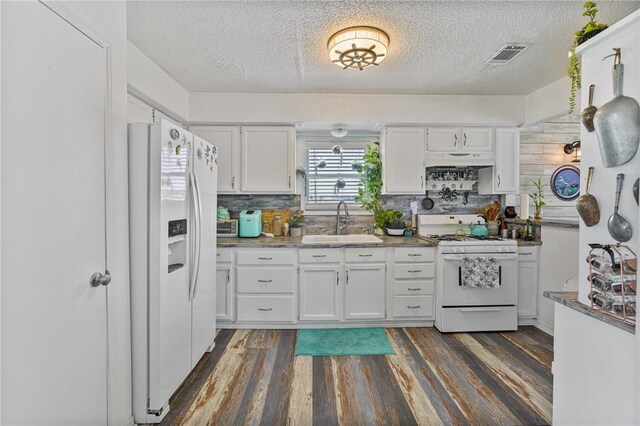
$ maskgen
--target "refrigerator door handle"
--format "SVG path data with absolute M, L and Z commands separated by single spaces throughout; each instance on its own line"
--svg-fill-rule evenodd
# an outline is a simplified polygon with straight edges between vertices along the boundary
M 197 228 L 196 235 L 197 239 L 196 246 L 196 253 L 194 258 L 196 262 L 195 267 L 194 274 L 193 287 L 193 292 L 191 298 L 192 300 L 196 297 L 197 287 L 201 257 L 202 228 L 201 223 L 201 217 L 202 207 L 200 189 L 199 187 L 197 175 L 193 172 L 195 186 L 196 200 L 197 205 L 195 206 L 196 210 L 196 224 Z
M 197 282 L 197 277 L 199 268 L 200 256 L 200 208 L 198 189 L 195 176 L 192 170 L 189 173 L 189 177 L 191 192 L 192 205 L 194 212 L 194 225 L 192 228 L 193 239 L 190 240 L 193 242 L 193 251 L 189 290 L 189 300 L 191 301 L 195 297 L 195 293 Z

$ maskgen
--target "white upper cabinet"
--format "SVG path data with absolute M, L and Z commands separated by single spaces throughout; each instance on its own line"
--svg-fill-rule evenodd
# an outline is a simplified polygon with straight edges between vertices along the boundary
M 493 128 L 462 128 L 462 142 L 460 145 L 460 150 L 466 152 L 492 151 L 493 145 Z
M 479 169 L 478 180 L 478 194 L 511 194 L 519 192 L 519 154 L 520 134 L 518 129 L 513 129 L 505 128 L 496 130 L 495 166 Z
M 425 190 L 425 175 L 424 158 L 426 135 L 426 129 L 417 127 L 399 127 L 395 128 L 387 128 L 383 149 L 384 192 L 388 194 L 423 194 Z
M 239 138 L 240 130 L 238 127 L 206 126 L 200 127 L 191 127 L 191 131 L 217 147 L 218 151 L 218 193 L 236 193 L 240 191 L 239 173 L 240 169 L 239 152 Z
M 241 136 L 241 191 L 249 193 L 294 193 L 294 154 L 295 148 L 293 127 L 279 126 L 266 127 L 244 127 L 240 128 Z
M 430 128 L 428 132 L 428 137 L 427 150 L 435 152 L 455 152 L 459 150 L 460 134 L 461 133 L 459 128 Z
M 476 152 L 491 151 L 493 147 L 493 128 L 449 128 L 431 127 L 428 132 L 428 138 L 427 151 L 434 152 L 447 152 L 451 153 L 462 152 Z

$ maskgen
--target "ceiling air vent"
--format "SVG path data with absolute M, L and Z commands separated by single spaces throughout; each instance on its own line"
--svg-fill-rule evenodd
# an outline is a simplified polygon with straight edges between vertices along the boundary
M 496 52 L 487 63 L 490 64 L 505 64 L 509 62 L 514 58 L 527 47 L 523 45 L 517 45 L 513 44 L 511 45 L 506 45 Z

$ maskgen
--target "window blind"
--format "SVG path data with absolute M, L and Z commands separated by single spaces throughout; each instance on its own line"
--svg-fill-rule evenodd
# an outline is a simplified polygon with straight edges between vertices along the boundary
M 343 201 L 354 204 L 354 199 L 357 194 L 357 189 L 361 183 L 359 175 L 352 167 L 352 163 L 361 163 L 366 149 L 360 147 L 352 148 L 342 146 L 342 156 L 334 153 L 331 147 L 325 148 L 309 147 L 307 153 L 307 204 L 317 204 L 321 205 L 334 204 Z M 339 188 L 338 181 L 344 182 L 344 188 Z

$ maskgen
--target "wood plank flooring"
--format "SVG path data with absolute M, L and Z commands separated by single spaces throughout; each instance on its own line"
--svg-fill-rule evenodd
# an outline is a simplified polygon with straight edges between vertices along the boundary
M 435 328 L 409 328 L 385 329 L 396 355 L 382 356 L 295 357 L 296 330 L 221 330 L 217 337 L 215 350 L 205 356 L 170 401 L 171 410 L 162 425 L 388 425 L 468 425 L 517 425 L 550 424 L 552 407 L 552 384 L 551 367 L 553 342 L 552 337 L 533 327 L 521 327 L 518 332 L 441 334 Z

